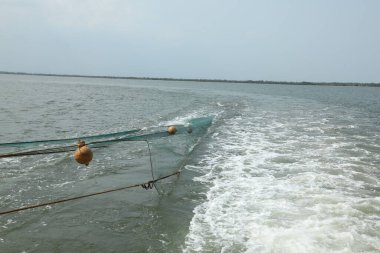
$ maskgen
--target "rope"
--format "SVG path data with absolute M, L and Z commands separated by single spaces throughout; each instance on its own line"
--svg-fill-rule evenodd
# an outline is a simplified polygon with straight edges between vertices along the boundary
M 88 136 L 83 136 L 74 138 L 58 139 L 43 140 L 27 141 L 18 142 L 6 143 L 0 143 L 0 147 L 17 147 L 34 146 L 42 144 L 66 144 L 70 143 L 75 142 L 78 140 L 84 140 L 88 141 L 93 140 L 98 140 L 108 138 L 120 138 L 133 134 L 137 133 L 142 130 L 140 129 L 132 129 L 134 130 L 129 130 L 120 132 L 105 134 L 94 135 Z
M 44 149 L 28 151 L 13 153 L 4 154 L 0 155 L 0 158 L 6 158 L 15 157 L 32 155 L 49 154 L 58 153 L 62 153 L 70 151 L 75 151 L 77 147 L 76 145 L 72 145 L 74 146 L 69 146 L 54 148 Z
M 21 211 L 30 209 L 34 209 L 40 207 L 52 205 L 66 202 L 85 198 L 109 193 L 128 189 L 137 187 L 141 187 L 147 190 L 153 188 L 155 182 L 168 178 L 175 175 L 179 175 L 181 171 L 176 172 L 169 175 L 158 178 L 144 183 L 136 184 L 118 188 L 106 190 L 98 192 L 88 194 L 75 197 L 62 199 L 29 206 L 22 207 L 14 209 L 7 211 L 0 212 L 0 215 L 3 215 Z
M 71 146 L 66 146 L 51 148 L 44 149 L 34 150 L 19 152 L 3 154 L 0 154 L 0 159 L 3 158 L 17 157 L 24 156 L 39 155 L 44 154 L 65 153 L 65 152 L 74 151 L 77 149 L 77 145 L 69 145 Z M 110 140 L 102 141 L 90 142 L 85 145 L 90 145 L 103 144 L 109 142 L 133 141 L 134 142 L 145 141 L 149 141 L 144 139 L 140 140 L 120 139 L 116 140 Z M 106 147 L 106 145 L 98 145 L 90 148 L 97 148 Z
M 105 147 L 107 145 L 127 141 L 145 141 L 149 139 L 154 139 L 171 136 L 165 131 L 158 132 L 138 135 L 133 135 L 124 137 L 117 139 L 109 139 L 89 142 L 85 143 L 93 148 Z M 0 158 L 5 158 L 22 156 L 35 155 L 45 154 L 60 153 L 66 152 L 73 151 L 77 148 L 77 145 L 68 145 L 65 146 L 49 148 L 33 150 L 17 152 L 10 153 L 4 154 L 0 154 Z M 91 136 L 82 138 L 74 139 L 61 139 L 57 140 L 35 141 L 27 142 L 5 143 L 0 143 L 0 147 L 5 146 L 21 146 L 26 144 L 30 144 L 51 143 L 49 144 L 59 143 L 59 141 L 76 140 L 94 139 L 99 137 L 107 137 L 113 135 L 117 136 L 121 133 L 115 133 L 113 134 L 108 134 L 96 136 Z M 128 132 L 131 134 L 141 130 L 132 130 Z M 185 127 L 180 127 L 183 135 Z M 126 132 L 122 132 L 124 136 Z
M 46 154 L 62 153 L 71 151 L 75 151 L 77 147 L 77 145 L 68 145 L 70 146 L 66 146 L 50 148 L 43 149 L 33 150 L 18 152 L 4 154 L 0 154 L 0 159 L 3 158 L 26 156 Z M 95 148 L 106 147 L 107 144 L 110 144 L 119 142 L 128 141 L 135 142 L 144 141 L 148 142 L 148 138 L 159 137 L 163 137 L 170 136 L 166 131 L 164 132 L 159 132 L 157 133 L 144 135 L 140 135 L 129 137 L 118 139 L 111 140 L 95 141 L 87 143 L 86 145 L 96 145 L 91 147 L 91 148 Z M 102 144 L 103 145 L 98 145 L 98 144 Z
M 152 178 L 152 180 L 154 180 L 153 165 L 152 160 L 152 156 L 149 142 L 148 140 L 144 140 L 146 141 L 149 153 L 150 163 L 150 167 Z M 151 185 L 149 185 L 150 189 L 154 188 L 153 187 L 154 185 L 154 187 L 158 193 L 159 193 L 159 192 L 155 184 L 154 183 Z
M 3 158 L 26 156 L 37 155 L 46 154 L 63 153 L 71 151 L 75 151 L 77 149 L 77 145 L 69 145 L 71 146 L 67 146 L 52 148 L 43 149 L 26 151 L 20 152 L 11 153 L 3 154 L 0 155 L 0 159 Z M 102 141 L 97 142 L 90 142 L 85 145 L 101 144 L 108 141 Z M 99 145 L 91 148 L 97 148 L 106 147 L 106 145 L 102 145 L 102 146 Z M 144 141 L 142 140 L 132 140 L 135 141 Z

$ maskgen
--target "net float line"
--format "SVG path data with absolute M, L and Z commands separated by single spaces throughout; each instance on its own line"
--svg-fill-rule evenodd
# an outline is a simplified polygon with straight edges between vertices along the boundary
M 132 134 L 134 134 L 142 130 L 140 129 L 134 129 L 132 130 L 124 131 L 120 132 L 105 134 L 87 136 L 83 136 L 74 138 L 59 139 L 37 140 L 32 141 L 14 142 L 4 143 L 0 143 L 0 147 L 31 147 L 45 144 L 46 145 L 66 144 L 75 143 L 79 140 L 94 141 L 102 139 L 113 138 L 122 138 Z
M 140 130 L 133 130 L 117 133 L 95 136 L 83 137 L 79 140 L 85 140 L 90 148 L 96 148 L 105 147 L 108 145 L 120 142 L 129 141 L 147 141 L 180 134 L 191 134 L 194 130 L 211 125 L 213 117 L 200 118 L 192 119 L 189 125 L 175 125 L 169 126 L 166 130 L 150 133 L 142 134 Z M 3 154 L 0 154 L 0 159 L 5 158 L 25 156 L 47 154 L 60 153 L 74 151 L 77 149 L 77 144 L 47 148 L 42 149 L 21 151 Z M 78 138 L 69 138 L 71 139 L 49 140 L 24 142 L 6 143 L 0 143 L 0 147 L 23 147 L 31 145 L 52 144 L 65 143 L 69 140 L 70 142 L 74 141 L 78 141 Z M 104 137 L 119 136 L 116 138 L 103 140 Z M 95 140 L 89 143 L 88 140 Z

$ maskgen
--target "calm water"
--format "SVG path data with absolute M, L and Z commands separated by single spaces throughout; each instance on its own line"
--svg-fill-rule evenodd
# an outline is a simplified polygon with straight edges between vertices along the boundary
M 180 136 L 158 140 L 152 143 L 155 173 L 160 174 L 174 169 L 184 160 L 186 165 L 180 177 L 161 184 L 161 196 L 155 190 L 134 189 L 62 204 L 6 215 L 0 217 L 0 252 L 380 252 L 380 88 L 358 87 L 337 87 L 148 81 L 25 76 L 0 75 L 0 142 L 57 138 L 106 133 L 144 127 L 154 127 L 175 123 L 186 123 L 190 118 L 214 115 L 215 119 L 207 134 L 198 139 L 198 145 L 191 149 L 196 140 L 184 140 Z M 94 161 L 87 167 L 78 166 L 69 154 L 58 154 L 0 160 L 0 211 L 59 198 L 68 197 L 150 180 L 149 159 L 145 143 L 121 143 L 107 148 L 96 150 Z

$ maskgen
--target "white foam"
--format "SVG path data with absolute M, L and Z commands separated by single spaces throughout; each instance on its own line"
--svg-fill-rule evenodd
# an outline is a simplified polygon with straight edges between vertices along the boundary
M 208 111 L 198 110 L 200 111 L 195 111 L 187 114 L 185 115 L 178 116 L 170 120 L 164 121 L 160 123 L 160 126 L 166 126 L 176 124 L 181 124 L 185 125 L 189 123 L 189 121 L 195 118 L 206 117 L 211 116 L 215 116 L 223 112 L 214 113 L 206 112 Z
M 265 117 L 267 112 L 248 114 L 229 120 L 215 131 L 219 133 L 211 136 L 213 140 L 209 145 L 210 152 L 204 156 L 199 166 L 187 166 L 188 169 L 204 171 L 205 175 L 194 179 L 210 186 L 205 201 L 196 207 L 183 250 L 185 252 L 371 252 L 380 251 L 379 226 L 380 212 L 372 208 L 380 206 L 380 198 L 367 195 L 366 187 L 380 187 L 375 176 L 366 174 L 358 179 L 354 177 L 356 172 L 352 169 L 357 158 L 340 153 L 343 146 L 348 145 L 347 140 L 326 136 L 324 131 L 332 126 L 323 121 L 318 125 L 318 120 L 308 118 L 304 115 L 296 121 L 282 121 L 284 117 Z M 299 129 L 299 124 L 305 124 L 305 129 Z M 370 214 L 363 212 L 367 208 L 371 209 Z M 360 155 L 369 155 L 363 151 Z M 307 122 L 313 122 L 310 127 Z
M 50 187 L 55 188 L 60 188 L 68 184 L 72 184 L 76 182 L 74 181 L 66 181 L 66 182 L 55 184 L 51 184 Z

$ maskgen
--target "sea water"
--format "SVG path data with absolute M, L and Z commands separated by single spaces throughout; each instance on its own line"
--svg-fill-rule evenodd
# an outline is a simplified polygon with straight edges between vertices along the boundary
M 167 169 L 175 170 L 181 160 L 185 162 L 181 175 L 159 186 L 166 190 L 159 194 L 155 190 L 133 189 L 0 216 L 0 252 L 380 252 L 380 88 L 368 87 L 313 86 L 136 80 L 0 75 L 0 142 L 65 138 L 122 131 L 137 128 L 147 128 L 187 122 L 194 117 L 214 116 L 213 125 L 191 146 L 184 146 L 180 136 L 165 138 L 152 143 L 152 153 L 161 154 L 153 162 L 154 171 Z M 120 143 L 94 151 L 94 161 L 87 167 L 76 164 L 70 153 L 44 155 L 32 157 L 0 159 L 0 211 L 62 198 L 72 197 L 152 179 L 146 143 Z

